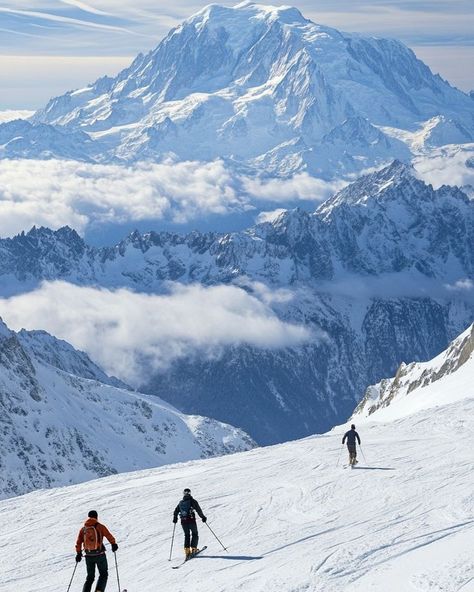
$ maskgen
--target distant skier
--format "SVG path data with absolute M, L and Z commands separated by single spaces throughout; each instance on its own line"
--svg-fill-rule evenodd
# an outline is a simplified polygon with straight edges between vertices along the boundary
M 199 538 L 195 512 L 198 514 L 204 523 L 208 520 L 203 513 L 198 502 L 192 497 L 190 488 L 185 488 L 183 492 L 183 497 L 176 507 L 173 516 L 173 523 L 177 523 L 179 514 L 181 520 L 181 524 L 184 532 L 184 550 L 186 558 L 190 558 L 198 552 L 198 544 Z
M 347 438 L 347 446 L 349 454 L 349 465 L 353 466 L 358 463 L 357 459 L 356 440 L 357 440 L 360 446 L 361 441 L 354 424 L 352 424 L 350 430 L 345 433 L 342 440 L 343 446 Z
M 105 548 L 103 541 L 104 536 L 111 544 L 111 548 L 114 553 L 119 549 L 115 539 L 106 527 L 98 522 L 98 514 L 95 510 L 91 510 L 88 514 L 88 518 L 79 532 L 76 543 L 76 562 L 80 562 L 82 558 L 82 549 L 84 548 L 87 571 L 87 578 L 84 584 L 82 592 L 90 592 L 95 578 L 95 568 L 97 567 L 99 574 L 97 585 L 95 592 L 104 592 L 105 590 L 108 577 L 108 567 Z

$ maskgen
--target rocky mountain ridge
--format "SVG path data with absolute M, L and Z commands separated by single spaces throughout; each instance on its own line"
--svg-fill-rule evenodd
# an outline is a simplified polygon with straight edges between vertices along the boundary
M 256 445 L 247 434 L 231 426 L 201 416 L 186 416 L 157 398 L 135 393 L 116 379 L 111 379 L 83 353 L 43 332 L 12 332 L 0 320 L 0 468 L 1 472 L 0 497 L 9 497 L 37 489 L 70 484 L 134 469 L 145 468 L 250 449 Z
M 406 273 L 449 282 L 474 275 L 474 203 L 458 188 L 444 186 L 437 190 L 417 178 L 412 168 L 397 161 L 378 172 L 362 177 L 325 202 L 312 214 L 299 209 L 285 211 L 270 222 L 261 223 L 244 231 L 231 233 L 195 232 L 183 235 L 166 232 L 133 233 L 114 247 L 96 248 L 88 246 L 75 231 L 67 227 L 54 231 L 44 228 L 34 229 L 10 239 L 0 239 L 0 274 L 11 279 L 10 285 L 60 279 L 82 284 L 98 284 L 109 287 L 129 286 L 142 291 L 159 291 L 165 281 L 198 282 L 206 284 L 227 283 L 243 276 L 275 285 L 292 286 L 309 283 L 315 287 L 347 277 L 352 274 L 374 278 L 386 274 Z
M 423 363 L 412 362 L 408 364 L 402 363 L 393 378 L 385 379 L 374 385 L 369 386 L 363 398 L 355 410 L 353 418 L 370 417 L 374 414 L 374 418 L 383 420 L 384 415 L 381 411 L 386 410 L 385 416 L 391 412 L 405 415 L 413 409 L 423 409 L 446 403 L 467 396 L 468 392 L 473 392 L 472 385 L 472 379 L 474 368 L 474 323 L 469 328 L 450 343 L 447 349 L 433 359 Z M 450 393 L 450 397 L 445 394 Z

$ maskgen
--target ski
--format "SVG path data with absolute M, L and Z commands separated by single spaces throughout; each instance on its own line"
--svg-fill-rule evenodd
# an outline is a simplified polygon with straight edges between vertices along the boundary
M 172 569 L 177 569 L 181 567 L 186 563 L 197 556 L 198 555 L 202 552 L 207 549 L 207 546 L 205 546 L 203 547 L 193 555 L 191 557 L 187 558 L 181 563 L 175 566 L 172 566 Z

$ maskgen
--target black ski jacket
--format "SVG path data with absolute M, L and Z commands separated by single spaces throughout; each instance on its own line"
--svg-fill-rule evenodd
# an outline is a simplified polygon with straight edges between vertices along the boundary
M 342 444 L 344 444 L 346 439 L 347 439 L 347 444 L 352 446 L 356 444 L 356 438 L 360 446 L 361 442 L 361 441 L 359 436 L 356 430 L 350 429 L 352 430 L 347 431 L 344 436 L 342 440 Z
M 198 502 L 190 495 L 183 496 L 183 500 L 186 501 L 191 500 L 191 508 L 197 512 L 201 519 L 203 519 L 204 515 L 202 511 Z M 181 522 L 195 522 L 195 517 L 193 513 L 193 516 L 188 518 L 181 518 Z M 178 503 L 174 511 L 174 519 L 177 519 L 178 515 L 180 512 L 180 507 Z

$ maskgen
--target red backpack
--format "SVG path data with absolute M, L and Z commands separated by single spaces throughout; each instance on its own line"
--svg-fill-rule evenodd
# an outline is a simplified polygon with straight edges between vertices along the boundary
M 85 526 L 83 528 L 83 544 L 85 552 L 93 552 L 99 550 L 102 546 L 102 538 L 97 528 L 99 525 L 97 522 L 95 525 Z

